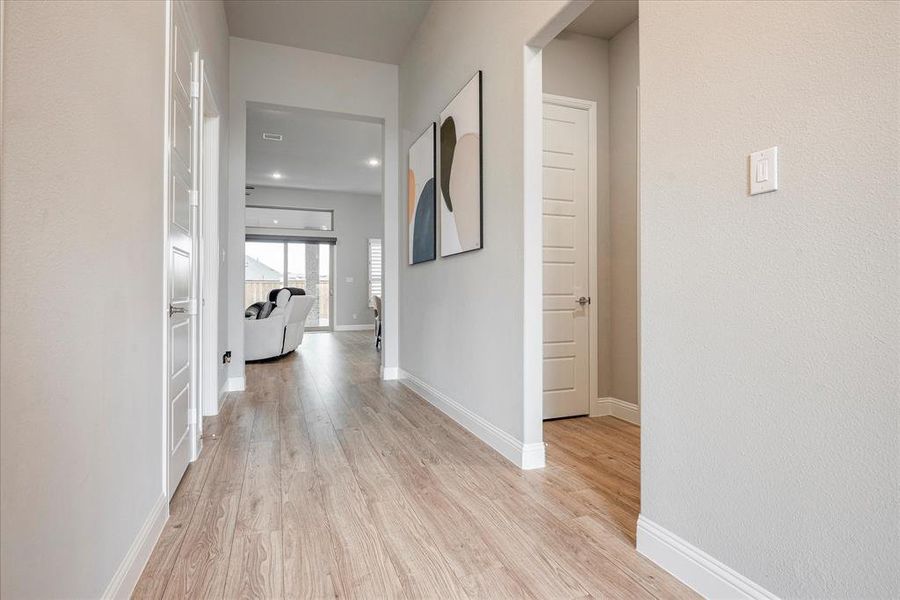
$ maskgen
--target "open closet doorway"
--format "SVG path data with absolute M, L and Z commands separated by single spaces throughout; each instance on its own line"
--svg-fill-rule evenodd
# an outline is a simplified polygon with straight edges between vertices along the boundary
M 640 508 L 640 436 L 638 380 L 638 96 L 638 1 L 595 2 L 540 49 L 540 157 L 541 171 L 540 204 L 541 242 L 540 264 L 530 266 L 541 271 L 542 354 L 541 415 L 547 462 L 580 478 L 585 503 L 633 541 Z

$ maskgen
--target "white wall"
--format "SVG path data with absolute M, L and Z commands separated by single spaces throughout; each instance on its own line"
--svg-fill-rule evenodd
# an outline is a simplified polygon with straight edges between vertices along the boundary
M 164 507 L 163 454 L 163 241 L 163 161 L 166 4 L 154 1 L 109 4 L 85 2 L 48 3 L 4 2 L 2 153 L 3 184 L 0 193 L 0 481 L 0 596 L 11 598 L 98 597 L 105 592 L 155 507 Z M 218 2 L 188 5 L 204 22 L 198 36 L 217 76 L 216 89 L 223 91 L 227 85 L 221 42 L 225 38 L 223 5 Z
M 484 249 L 409 267 L 401 256 L 401 368 L 521 443 L 541 442 L 540 421 L 532 419 L 525 425 L 525 365 L 541 352 L 539 335 L 527 356 L 524 342 L 526 313 L 524 298 L 525 207 L 524 164 L 525 110 L 522 100 L 525 82 L 524 45 L 570 7 L 570 3 L 538 1 L 517 4 L 513 10 L 506 1 L 434 2 L 409 45 L 400 66 L 400 81 L 403 170 L 409 145 L 429 122 L 438 120 L 440 111 L 479 68 L 483 71 Z M 530 386 L 530 406 L 541 406 L 540 374 L 529 370 L 529 376 L 537 378 L 537 385 Z M 531 331 L 540 329 L 540 300 L 527 312 Z M 400 248 L 406 245 L 406 216 L 394 212 L 400 234 Z M 530 240 L 539 255 L 540 223 L 536 222 L 537 235 Z M 529 284 L 540 294 L 539 275 Z M 563 28 L 564 22 L 548 36 L 545 43 Z M 540 212 L 538 197 L 532 209 Z
M 380 196 L 363 194 L 261 186 L 256 185 L 252 197 L 252 204 L 263 206 L 329 209 L 334 211 L 334 231 L 280 230 L 276 228 L 247 228 L 247 233 L 264 233 L 336 238 L 334 296 L 335 312 L 333 326 L 372 325 L 374 318 L 372 310 L 369 306 L 368 287 L 368 239 L 380 238 L 383 233 L 383 210 Z M 351 277 L 353 281 L 347 282 L 346 277 Z
M 592 340 L 597 345 L 598 367 L 598 389 L 591 390 L 591 398 L 609 397 L 612 375 L 610 371 L 610 340 L 611 334 L 610 311 L 611 288 L 610 281 L 610 158 L 610 82 L 608 53 L 609 41 L 589 36 L 564 32 L 552 40 L 544 49 L 542 59 L 543 91 L 546 93 L 596 101 L 597 105 L 596 129 L 597 151 L 597 296 L 592 298 L 591 309 L 597 312 L 598 331 L 593 333 Z
M 609 40 L 609 85 L 610 89 L 609 120 L 610 143 L 609 182 L 610 283 L 611 288 L 609 362 L 610 381 L 609 396 L 634 404 L 639 404 L 638 299 L 638 182 L 637 139 L 638 135 L 637 90 L 639 83 L 639 55 L 638 22 L 636 21 Z
M 163 217 L 163 175 L 165 4 L 151 1 L 112 5 L 85 2 L 49 3 L 14 1 L 4 3 L 2 150 L 3 185 L 0 194 L 0 449 L 0 531 L 0 595 L 6 598 L 92 597 L 101 595 L 162 493 Z
M 244 226 L 244 194 L 246 159 L 246 102 L 251 101 L 342 113 L 381 120 L 384 125 L 384 256 L 384 345 L 382 356 L 385 369 L 396 370 L 398 339 L 395 329 L 398 321 L 397 283 L 398 146 L 398 99 L 397 66 L 236 38 L 231 38 L 230 144 L 228 277 L 229 295 L 229 344 L 234 358 L 229 371 L 229 377 L 243 377 L 243 312 Z
M 641 2 L 640 15 L 641 109 L 642 514 L 778 595 L 787 598 L 894 598 L 900 596 L 900 500 L 900 345 L 898 248 L 900 227 L 900 4 L 893 2 Z M 748 153 L 775 145 L 779 147 L 779 191 L 748 197 Z

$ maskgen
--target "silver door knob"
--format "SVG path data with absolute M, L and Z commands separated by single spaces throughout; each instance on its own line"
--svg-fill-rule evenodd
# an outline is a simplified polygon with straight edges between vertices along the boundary
M 575 301 L 583 307 L 584 305 L 592 303 L 590 297 L 586 297 L 582 296 Z
M 169 315 L 171 318 L 174 314 L 179 313 L 185 313 L 186 309 L 183 307 L 177 307 L 170 304 L 169 307 Z

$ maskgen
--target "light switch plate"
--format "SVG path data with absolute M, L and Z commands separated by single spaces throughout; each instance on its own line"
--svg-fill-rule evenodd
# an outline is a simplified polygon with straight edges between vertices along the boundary
M 752 153 L 750 156 L 750 195 L 753 195 L 775 191 L 778 187 L 777 147 L 773 147 L 768 149 Z

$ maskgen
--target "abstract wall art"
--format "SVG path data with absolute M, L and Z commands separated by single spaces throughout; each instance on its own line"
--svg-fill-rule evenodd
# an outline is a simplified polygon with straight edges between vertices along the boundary
M 448 256 L 482 248 L 483 243 L 482 190 L 482 106 L 481 89 L 482 71 L 478 72 L 440 113 L 440 179 L 441 211 L 441 256 Z
M 430 261 L 436 259 L 436 185 L 435 181 L 436 127 L 432 122 L 428 127 L 410 147 L 408 154 L 408 252 L 410 265 Z

